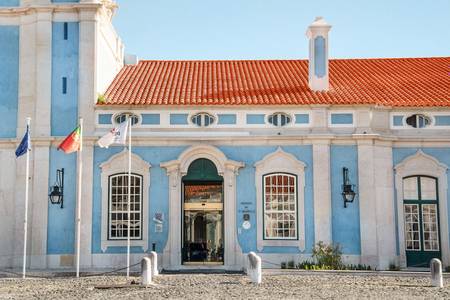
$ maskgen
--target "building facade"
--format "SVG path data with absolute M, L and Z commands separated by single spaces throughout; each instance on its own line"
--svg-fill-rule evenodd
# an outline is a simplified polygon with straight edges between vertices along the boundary
M 359 59 L 339 60 L 328 59 L 328 35 L 331 27 L 320 17 L 308 27 L 306 41 L 310 43 L 309 60 L 179 61 L 138 61 L 135 57 L 124 55 L 124 46 L 110 23 L 117 5 L 112 1 L 0 0 L 0 166 L 0 198 L 1 204 L 0 267 L 16 267 L 22 264 L 25 169 L 24 159 L 15 159 L 14 151 L 25 131 L 25 117 L 32 116 L 32 137 L 28 258 L 29 266 L 35 269 L 72 268 L 74 264 L 77 157 L 57 151 L 57 145 L 76 127 L 78 116 L 84 118 L 81 242 L 81 267 L 87 270 L 106 267 L 123 267 L 126 263 L 128 172 L 127 148 L 120 145 L 102 149 L 95 143 L 100 137 L 132 115 L 131 235 L 133 260 L 138 261 L 153 248 L 158 252 L 163 268 L 174 270 L 207 268 L 237 270 L 243 269 L 245 254 L 253 250 L 262 256 L 266 267 L 292 260 L 299 262 L 311 258 L 312 248 L 320 241 L 341 246 L 345 263 L 369 265 L 378 269 L 388 269 L 390 265 L 405 267 L 425 267 L 433 256 L 441 258 L 445 266 L 450 266 L 448 168 L 450 161 L 450 58 Z M 64 206 L 50 204 L 48 194 L 60 169 L 64 169 Z M 343 202 L 352 196 L 351 191 L 357 194 L 352 202 Z

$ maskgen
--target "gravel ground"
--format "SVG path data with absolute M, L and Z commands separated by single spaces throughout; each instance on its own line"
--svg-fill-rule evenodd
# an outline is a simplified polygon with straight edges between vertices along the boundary
M 0 279 L 0 299 L 122 299 L 159 299 L 163 298 L 178 299 L 228 299 L 232 298 L 249 299 L 348 299 L 450 299 L 450 279 L 446 280 L 444 289 L 430 287 L 430 279 L 425 277 L 373 276 L 356 276 L 337 274 L 302 274 L 297 273 L 284 275 L 270 274 L 263 274 L 263 283 L 258 286 L 251 284 L 247 276 L 235 274 L 190 274 L 162 275 L 155 278 L 153 286 L 146 288 L 135 286 L 122 287 L 127 283 L 124 276 L 103 276 L 78 279 L 72 278 L 34 279 Z M 106 285 L 116 286 L 113 288 L 103 289 L 97 288 Z M 132 277 L 134 281 L 139 281 L 139 277 Z

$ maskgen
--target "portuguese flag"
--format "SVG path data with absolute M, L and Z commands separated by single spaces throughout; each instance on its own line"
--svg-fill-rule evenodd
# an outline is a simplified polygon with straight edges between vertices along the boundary
M 72 152 L 77 152 L 80 148 L 80 141 L 81 127 L 79 126 L 69 135 L 68 135 L 58 147 L 57 149 L 62 151 L 67 154 L 74 153 Z

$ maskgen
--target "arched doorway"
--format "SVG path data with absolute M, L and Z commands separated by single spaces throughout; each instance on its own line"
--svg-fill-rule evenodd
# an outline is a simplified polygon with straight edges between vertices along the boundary
M 216 167 L 212 161 L 204 158 L 199 158 L 192 162 L 189 166 L 187 174 L 182 177 L 183 192 L 182 203 L 183 210 L 182 217 L 182 265 L 220 265 L 224 263 L 223 204 L 224 195 L 223 190 L 223 177 L 219 175 Z

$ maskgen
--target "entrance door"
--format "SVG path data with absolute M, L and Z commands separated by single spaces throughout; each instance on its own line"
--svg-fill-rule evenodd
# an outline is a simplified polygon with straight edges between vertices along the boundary
M 220 265 L 224 263 L 223 215 L 223 181 L 222 177 L 218 175 L 215 165 L 210 161 L 206 159 L 198 159 L 190 165 L 187 175 L 183 177 L 183 233 L 182 263 L 185 265 Z
M 405 227 L 405 245 L 407 264 L 408 267 L 429 267 L 430 260 L 433 258 L 441 258 L 439 220 L 439 210 L 437 192 L 437 179 L 432 177 L 424 176 L 412 176 L 403 178 L 403 204 Z
M 184 184 L 184 191 L 185 196 L 184 209 L 183 252 L 183 264 L 223 264 L 223 258 L 224 254 L 223 245 L 223 214 L 222 191 L 222 183 L 218 184 Z

